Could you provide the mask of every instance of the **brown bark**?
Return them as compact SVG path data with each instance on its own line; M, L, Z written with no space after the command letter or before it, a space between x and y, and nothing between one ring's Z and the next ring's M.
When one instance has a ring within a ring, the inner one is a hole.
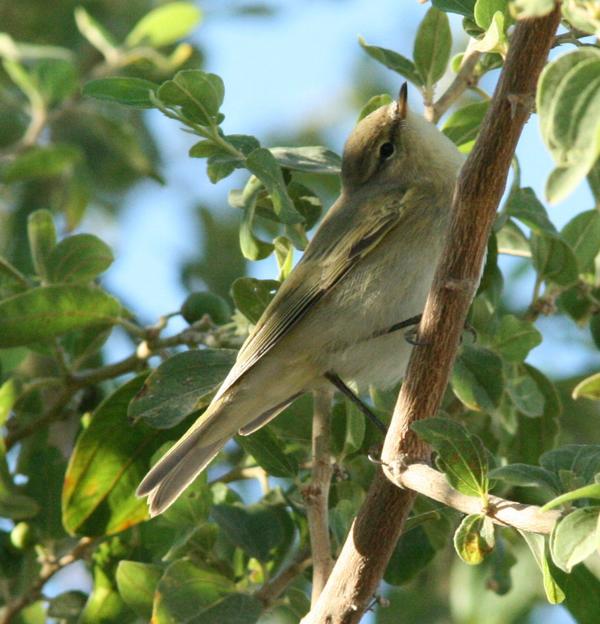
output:
M476 288L489 234L505 185L512 158L523 127L529 115L538 77L544 65L560 19L560 10L558 6L551 14L542 18L520 21L515 28L506 62L476 144L460 174L453 202L450 231L419 328L419 341L424 345L414 349L385 444L382 459L390 465L402 458L413 460L428 459L429 450L410 429L412 422L435 414L445 390L469 306ZM358 622L376 590L414 500L414 492L398 489L379 472L351 529L341 554L317 603L303 621L307 624L348 624Z

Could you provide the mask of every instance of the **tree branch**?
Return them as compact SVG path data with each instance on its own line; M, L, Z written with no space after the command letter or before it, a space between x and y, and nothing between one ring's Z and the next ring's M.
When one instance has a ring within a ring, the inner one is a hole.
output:
M472 51L464 60L454 80L441 97L431 106L430 121L436 124L439 120L450 107L468 88L477 84L478 78L476 74L476 67L482 53L476 51Z
M291 583L311 565L312 560L307 548L299 551L290 564L285 567L275 576L263 585L253 596L257 597L267 608L284 592Z
M57 572L85 556L88 550L95 540L89 537L85 537L80 539L76 546L67 554L59 558L50 560L43 563L38 577L26 592L3 607L0 611L0 624L9 624L20 611L37 600L40 596L45 585Z
M311 604L315 603L326 583L333 565L328 518L328 506L329 492L333 470L330 451L330 416L332 397L332 392L328 389L315 392L314 397L314 407L312 433L312 451L313 461L311 483L301 490L305 501L310 538L313 566L313 578Z
M506 527L511 527L526 531L544 534L550 534L556 523L561 517L561 512L556 510L542 511L540 507L535 505L527 505L492 495L488 495L488 504L484 508L481 498L462 494L450 486L444 474L424 463L415 463L407 466L399 460L386 467L386 473L392 482L402 488L408 488L453 508L466 514L484 514L492 519L494 523Z
M477 285L489 234L504 187L517 142L530 110L526 104L535 93L537 79L544 65L560 19L560 7L543 18L520 21L515 28L506 62L474 148L462 169L454 196L449 234L419 328L420 346L414 349L381 456L389 466L400 459L428 460L429 449L411 430L411 424L419 419L434 415L438 408L449 377L467 312ZM304 624L348 624L358 622L376 590L412 505L415 495L412 491L399 489L378 472L351 530L341 554L317 603L304 620Z

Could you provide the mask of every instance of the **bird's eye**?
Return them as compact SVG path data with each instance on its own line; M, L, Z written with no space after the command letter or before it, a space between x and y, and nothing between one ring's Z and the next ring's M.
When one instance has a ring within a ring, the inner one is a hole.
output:
M393 143L389 142L384 142L380 147L379 153L382 159L388 159L393 155L395 151L395 147Z

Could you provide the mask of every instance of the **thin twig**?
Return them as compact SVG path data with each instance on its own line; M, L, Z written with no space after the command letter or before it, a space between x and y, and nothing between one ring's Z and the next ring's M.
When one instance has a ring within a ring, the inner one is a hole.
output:
M268 608L287 588L291 583L311 565L312 561L308 549L302 549L296 555L290 564L286 566L275 576L264 584L260 589L255 592L254 596L262 602Z
M212 336L212 332L199 332L194 325L172 336L162 338L158 338L140 343L133 354L117 362L93 369L78 371L69 371L63 376L57 378L57 382L63 384L56 398L45 412L39 418L13 430L9 431L4 440L7 450L20 440L32 434L40 428L60 418L65 407L78 391L89 386L130 373L136 372L147 366L147 359L167 348L184 345L193 346L204 343ZM216 332L221 330L217 327Z
M58 572L67 566L84 557L95 540L90 537L83 537L71 551L62 557L48 561L43 563L37 578L26 592L4 606L0 612L0 624L9 624L20 611L37 600L41 595L45 584Z
M430 121L436 124L450 107L467 89L476 85L478 80L476 72L476 67L481 55L481 52L473 51L464 59L459 71L453 81L440 98L431 107Z
M505 65L474 147L461 171L453 200L450 229L419 328L420 346L413 351L383 449L384 470L402 457L412 462L428 460L429 448L412 432L411 423L436 413L445 390L461 336L467 312L477 285L488 238L504 188L518 139L531 110L524 103L535 94L537 80L544 65L560 19L560 7L543 18L519 21L515 27ZM329 579L317 603L303 621L307 624L352 624L358 622L375 593L416 496L413 491L399 488L378 471L355 520Z
M312 449L313 463L311 481L302 491L305 502L310 537L313 566L313 580L311 604L315 603L324 587L333 565L328 518L328 506L329 492L333 471L330 449L330 417L332 393L328 388L314 393L314 407L312 433Z
M540 507L535 505L527 505L492 495L488 495L488 500L485 506L480 498L462 494L450 486L444 474L423 463L417 463L406 465L400 461L395 461L387 470L388 478L399 487L408 488L453 508L466 514L484 514L491 518L494 523L506 527L511 527L526 531L543 534L550 534L554 526L561 516L561 512L556 510L542 511Z

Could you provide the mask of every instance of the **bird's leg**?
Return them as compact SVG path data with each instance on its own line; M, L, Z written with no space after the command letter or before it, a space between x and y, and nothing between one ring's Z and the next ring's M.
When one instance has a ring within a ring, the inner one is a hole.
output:
M414 316L393 325L382 333L388 334L405 328L409 328L404 334L405 340L410 344L414 346L423 346L428 343L418 341L418 326L422 318L422 314Z
M359 397L355 395L353 391L345 384L339 376L332 372L328 372L324 375L328 381L329 381L352 402L356 405L363 414L365 416L385 435L387 432L387 428L375 414L371 411L369 407L362 402Z

